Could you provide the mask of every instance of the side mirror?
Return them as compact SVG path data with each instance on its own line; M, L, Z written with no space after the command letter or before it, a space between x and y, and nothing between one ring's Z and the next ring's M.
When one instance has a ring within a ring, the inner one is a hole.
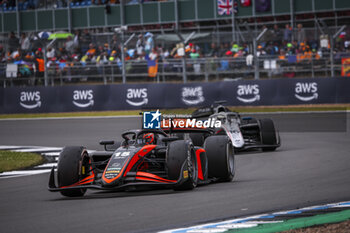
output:
M100 141L99 144L101 145L105 145L103 146L108 145L113 145L115 142L112 140L108 141Z
M99 144L104 146L104 149L107 151L108 150L107 145L113 145L115 142L112 140L108 141L100 141Z

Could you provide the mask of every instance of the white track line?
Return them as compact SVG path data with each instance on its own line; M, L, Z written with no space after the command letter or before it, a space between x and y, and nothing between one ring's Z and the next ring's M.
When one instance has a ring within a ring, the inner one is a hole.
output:
M26 146L22 145L18 146L6 145L1 145L0 148L0 150L7 150L22 149L34 149L49 148L54 148L52 147L35 146Z
M48 152L61 151L62 149L63 148L53 147L46 147L42 148L37 148L21 149L16 149L11 151L20 152L38 152L36 153L44 152Z
M47 153L40 153L44 156L51 157L58 157L60 153L61 152L49 152Z
M50 162L33 167L32 170L20 170L0 173L0 179L5 178L12 178L21 176L32 175L50 172L52 170L47 168L57 167L57 163L59 156L59 155L63 148L59 147L51 147L29 146L0 146L0 150L1 148L5 149L18 152L26 152L39 153L43 156L47 157L48 161L50 161ZM88 150L88 153L94 152L96 150Z
M58 166L57 165L57 163L47 163L45 164L39 165L34 167L34 169L39 168L50 168Z
M29 146L0 146L0 149L13 151L20 152L26 152L39 153L44 156L51 157L50 161L54 158L54 162L58 160L59 153L63 149L59 147L51 147ZM26 176L39 174L46 173L50 172L52 167L56 167L58 163L55 163L49 162L49 163L42 164L34 167L30 170L19 170L7 172L0 173L0 179L9 178L13 178L22 176ZM45 154L50 154L48 155Z
M9 146L3 145L5 146L0 146L0 150L10 150L15 149L26 148L30 148L27 146Z
M43 169L41 170L30 170L26 171L26 170L21 171L17 171L5 172L1 173L0 179L7 178L11 178L23 176L35 175L38 174L47 173L51 171L51 169Z

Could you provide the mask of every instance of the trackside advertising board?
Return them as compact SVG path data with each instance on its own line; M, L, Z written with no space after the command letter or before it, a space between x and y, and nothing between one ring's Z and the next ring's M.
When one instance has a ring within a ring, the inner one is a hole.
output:
M315 78L293 79L248 80L228 81L205 83L171 84L136 84L102 85L83 85L48 87L20 87L0 88L0 113L40 113L59 112L125 110L141 109L181 108L207 106L218 100L227 100L227 105L238 106L283 105L287 105L331 103L350 103L350 78Z

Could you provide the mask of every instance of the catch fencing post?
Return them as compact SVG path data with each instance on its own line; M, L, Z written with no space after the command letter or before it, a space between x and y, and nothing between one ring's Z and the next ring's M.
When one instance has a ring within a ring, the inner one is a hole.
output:
M127 45L135 35L135 33L133 33L125 42L125 31L127 30L127 26L122 26L119 28L115 28L115 32L118 33L120 33L122 38L121 39L121 44L122 66L122 83L125 84L126 82L126 78L125 61L125 48Z
M334 77L334 41L336 38L346 27L347 26L343 25L330 39L331 39L331 77Z
M331 71L331 77L334 77L334 41L339 34L346 28L346 25L343 25L336 33L332 35L332 34L329 28L326 23L325 23L323 19L319 21L325 29L325 30L327 33L330 40L330 46L331 44L330 53Z
M269 29L265 28L258 36L259 37L254 38L253 42L254 50L254 55L255 71L255 79L259 79L260 78L259 65L259 59L257 55L257 43L266 32Z

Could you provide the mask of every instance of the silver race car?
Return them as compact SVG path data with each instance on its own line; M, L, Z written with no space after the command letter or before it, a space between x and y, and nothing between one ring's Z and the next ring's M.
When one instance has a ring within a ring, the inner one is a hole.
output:
M224 101L214 102L213 106L197 109L191 116L198 119L203 119L219 120L222 124L221 128L212 128L212 134L219 135L227 135L229 138L236 151L242 151L256 148L260 148L264 151L273 151L281 145L281 142L279 134L275 127L274 122L270 119L258 119L251 117L241 117L239 113L230 111L227 107L223 106ZM199 145L203 144L204 140L208 135L204 134L191 134L191 139L195 145Z

